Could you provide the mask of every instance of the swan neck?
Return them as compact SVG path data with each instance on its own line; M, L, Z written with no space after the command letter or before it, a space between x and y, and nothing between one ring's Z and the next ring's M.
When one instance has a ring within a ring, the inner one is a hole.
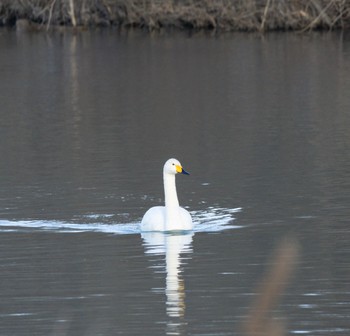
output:
M165 207L178 207L179 205L178 199L177 196L175 179L175 175L164 173L163 175L164 183L165 203Z

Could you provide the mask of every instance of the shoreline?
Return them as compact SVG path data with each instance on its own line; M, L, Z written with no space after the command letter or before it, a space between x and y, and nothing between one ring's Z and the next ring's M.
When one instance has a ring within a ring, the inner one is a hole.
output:
M350 2L341 0L179 0L45 0L33 2L29 0L0 0L0 26L7 27L15 27L19 31L47 31L67 28L68 27L80 30L98 27L136 28L151 31L166 29L224 32L246 31L251 32L286 31L335 30L346 30L350 28Z

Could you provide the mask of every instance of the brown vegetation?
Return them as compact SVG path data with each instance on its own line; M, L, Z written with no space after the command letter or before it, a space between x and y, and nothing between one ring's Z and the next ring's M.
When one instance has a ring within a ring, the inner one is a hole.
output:
M169 28L227 31L254 31L287 30L338 29L345 29L350 27L350 0L345 0L0 0L0 25L14 26L18 20L22 19L46 29L55 26L71 26L76 27L103 26L134 27L153 30Z
M289 282L298 261L299 249L299 244L294 239L288 238L281 242L276 250L274 255L270 262L271 265L265 276L257 288L258 295L254 301L250 312L243 326L244 335L249 336L281 336L285 335L285 328L281 320L275 319L272 313L276 308L284 293L284 291Z

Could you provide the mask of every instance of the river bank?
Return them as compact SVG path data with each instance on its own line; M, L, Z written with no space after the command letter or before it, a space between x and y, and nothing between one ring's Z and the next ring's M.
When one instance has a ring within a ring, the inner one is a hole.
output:
M5 26L15 27L19 30L48 30L60 27L86 28L100 26L114 26L124 28L133 27L147 30L172 29L208 30L227 31L265 31L288 30L304 31L309 30L350 29L350 1L342 0L201 0L76 0L0 0L0 25Z

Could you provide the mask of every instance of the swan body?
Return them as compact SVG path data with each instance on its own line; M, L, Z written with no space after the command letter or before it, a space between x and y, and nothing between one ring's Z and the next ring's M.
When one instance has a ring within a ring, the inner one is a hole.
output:
M192 230L193 225L191 216L187 210L179 206L176 189L175 179L175 175L179 173L189 175L182 167L179 161L175 159L169 159L165 164L163 170L163 176L165 199L165 206L156 206L149 209L145 214L141 222L141 231L183 231Z

